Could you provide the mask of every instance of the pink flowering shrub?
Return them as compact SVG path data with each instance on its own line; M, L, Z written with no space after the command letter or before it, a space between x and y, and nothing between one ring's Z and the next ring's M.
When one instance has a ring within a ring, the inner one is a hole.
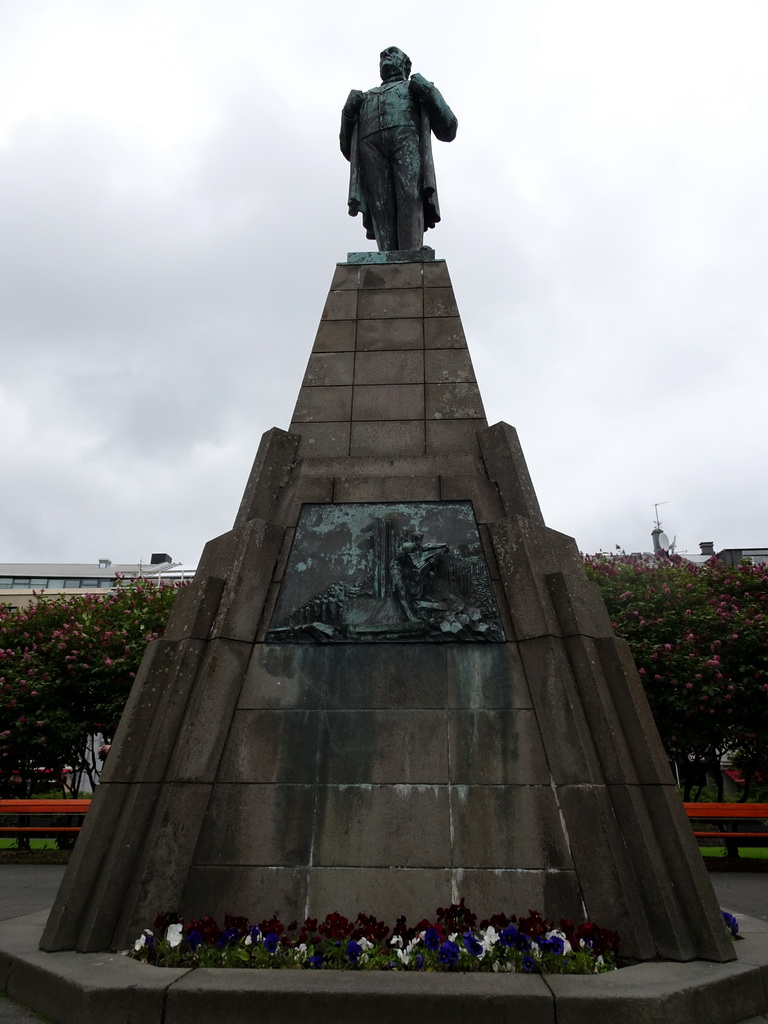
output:
M731 751L748 784L756 771L768 775L768 565L743 564L733 567L713 559L702 567L676 557L661 563L628 557L592 556L585 560L586 573L600 587L617 633L628 641L664 744L670 758L705 762Z
M98 594L49 598L42 594L25 609L0 608L0 795L25 797L64 778L64 787L76 790L83 775L95 784L101 769L101 761L91 739L98 733L110 744L147 643L162 634L178 587L138 581ZM62 776L65 765L72 770Z

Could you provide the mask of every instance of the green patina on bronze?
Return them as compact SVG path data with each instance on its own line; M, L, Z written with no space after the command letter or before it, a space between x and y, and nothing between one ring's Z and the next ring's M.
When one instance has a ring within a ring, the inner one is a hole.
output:
M301 513L267 642L505 641L471 502L406 503L305 505Z

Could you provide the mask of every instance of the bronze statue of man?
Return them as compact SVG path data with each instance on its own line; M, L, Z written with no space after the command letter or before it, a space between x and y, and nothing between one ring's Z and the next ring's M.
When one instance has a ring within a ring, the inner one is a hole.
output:
M403 51L393 45L380 54L381 85L366 91L352 90L343 108L340 135L341 151L350 162L349 214L354 216L361 212L368 239L375 239L380 251L419 249L423 243L423 234L440 220L431 147L431 131L441 141L451 142L456 135L457 120L438 90L420 74L411 75L411 61Z

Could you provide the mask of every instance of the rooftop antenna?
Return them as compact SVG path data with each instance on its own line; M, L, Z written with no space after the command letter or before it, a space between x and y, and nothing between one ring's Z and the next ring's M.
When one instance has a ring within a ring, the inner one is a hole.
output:
M668 538L661 528L661 524L658 513L659 506L668 503L668 501L662 501L664 502L654 503L655 517L655 526L651 534L653 542L654 554L657 556L661 555L665 556L669 551L670 543Z
M655 503L653 507L655 511L655 525L657 529L661 530L661 525L660 520L658 514L658 509L661 505L669 503L668 501L662 501L664 502Z

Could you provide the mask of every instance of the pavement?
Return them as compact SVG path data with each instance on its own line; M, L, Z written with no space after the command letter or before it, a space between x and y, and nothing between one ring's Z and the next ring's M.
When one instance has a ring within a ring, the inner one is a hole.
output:
M36 865L0 864L0 921L10 920L34 913L48 910L52 905L66 867L58 865ZM768 873L736 873L721 872L709 875L722 908L736 915L749 918L749 932L768 932ZM33 1021L38 1024L48 1019L26 1009L0 992L0 1024L28 1024ZM765 1022L766 1018L758 1017L749 1020Z

